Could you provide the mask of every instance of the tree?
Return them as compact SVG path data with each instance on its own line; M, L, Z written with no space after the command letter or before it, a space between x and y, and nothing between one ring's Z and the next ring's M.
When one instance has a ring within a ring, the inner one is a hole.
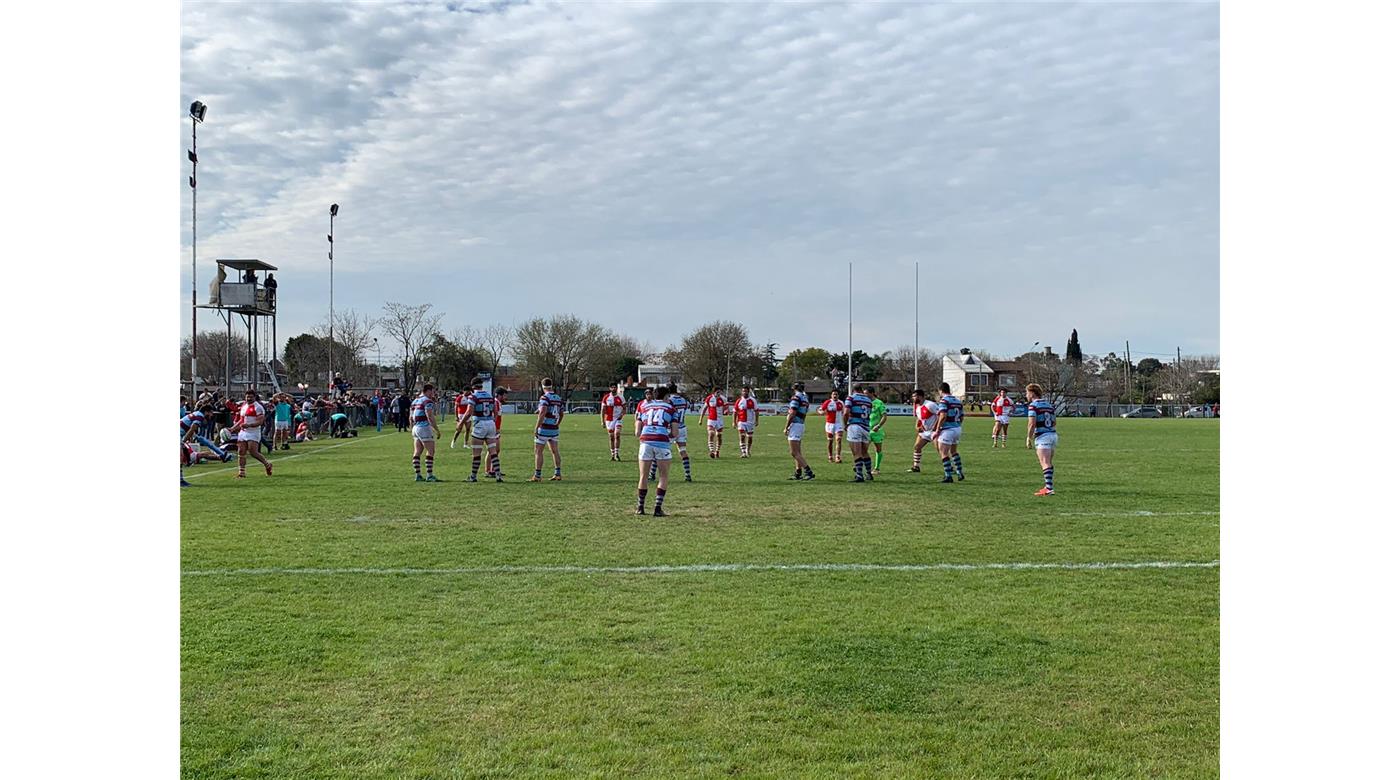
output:
M489 365L487 356L479 350L466 348L456 341L448 339L439 333L434 333L428 344L424 347L422 357L422 371L425 376L430 378L444 388L467 388L475 377Z
M498 373L504 357L510 353L514 341L515 331L510 327L503 324L492 324L481 330L478 334L478 348L489 358L489 369L494 376Z
M869 355L861 350L854 350L849 364L854 372L857 381L874 380L880 376L883 369L884 355ZM844 373L848 366L847 353L833 353L829 359L828 368L835 368Z
M1140 374L1150 377L1158 371L1162 369L1163 365L1160 360L1151 357L1140 360L1135 370Z
M1084 359L1077 334L1077 329L1072 329L1072 333L1066 346L1065 355L1065 361L1076 364L1082 364Z
M585 321L573 315L557 315L548 319L535 317L517 327L511 349L524 371L540 378L551 378L559 392L567 397L571 390L584 376L583 360L606 334L601 325Z
M821 377L826 374L830 364L831 354L825 350L817 347L811 347L791 351L784 359L781 370L784 381L800 381Z
M761 383L768 386L774 385L779 377L780 367L777 356L777 343L766 343L759 353Z
M326 345L324 339L313 334L303 333L288 339L281 355L287 374L289 383L304 384L317 389L325 384L322 380L326 364Z
M248 343L246 337L235 331L230 341L227 331L200 331L197 336L197 363L196 368L203 386L220 386L224 384L226 352L232 363L232 372L233 376L246 375L246 370ZM190 364L190 338L182 339L180 350L181 376L185 375ZM225 392L231 392L233 388L224 388Z
M701 326L686 336L679 347L666 352L666 362L677 369L685 380L707 389L726 387L731 377L739 377L756 372L758 362L746 328L741 324L730 321L715 321Z
M612 332L604 332L583 357L582 365L584 374L590 386L610 385L615 382L636 377L637 369L641 364L641 347L633 338Z
M328 363L325 349L331 334L325 319L312 330L318 338L323 350L319 366L324 372L330 364L333 371L342 373L355 387L365 387L377 384L378 379L365 360L366 353L373 342L373 333L377 321L352 309L336 312L334 319L332 354ZM323 387L328 386L329 378L318 384ZM319 383L310 382L314 387Z
M1082 361L1076 363L1061 358L1053 353L1039 352L1027 352L1015 359L1024 366L1027 381L1039 384L1045 392L1045 397L1053 402L1058 403L1068 397L1082 397L1087 390L1089 377L1096 371L1097 367L1093 362L1087 365Z
M878 379L890 382L913 382L916 356L913 346L903 345L890 352L881 355L882 363ZM918 369L918 381L925 389L934 388L942 381L942 361L926 348L919 348L917 357Z
M431 313L432 304L410 305L387 301L384 305L385 316L380 320L380 329L402 349L404 381L407 387L412 388L416 386L421 367L424 350L438 332L442 315Z

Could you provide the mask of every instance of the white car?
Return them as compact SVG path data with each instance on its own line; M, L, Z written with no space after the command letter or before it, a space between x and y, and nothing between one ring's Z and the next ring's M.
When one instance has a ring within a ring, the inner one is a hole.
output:
M1193 406L1180 414L1180 417L1187 418L1204 418L1213 417L1210 407L1204 406Z

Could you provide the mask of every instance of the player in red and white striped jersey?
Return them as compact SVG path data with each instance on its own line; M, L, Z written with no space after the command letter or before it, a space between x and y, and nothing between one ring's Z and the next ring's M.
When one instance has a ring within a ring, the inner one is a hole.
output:
M725 411L728 406L728 400L720 389L716 388L713 392L704 399L705 414L707 422L707 435L710 458L719 458L722 444L722 434Z
M622 422L626 412L626 402L622 392L623 384L619 381L603 398L601 402L601 411L603 427L608 433L610 445L610 457L612 461L621 462L619 453Z
M744 385L741 389L740 395L735 401L733 405L734 425L740 436L739 445L741 458L750 458L754 433L758 420L758 415L755 398L749 385Z
M992 402L992 408L994 420L993 447L996 448L999 440L1002 448L1006 448L1006 441L1009 424L1010 415L1015 403L1007 395L1004 387L998 391L998 395Z
M456 427L448 448L455 448L455 443L459 435L463 436L464 444L469 443L472 406L471 391L461 391L455 398Z
M267 411L263 405L258 402L258 395L255 390L249 389L245 394L245 399L238 409L238 421L229 432L237 434L238 471L236 478L246 478L246 458L250 454L264 465L267 476L272 476L272 465L260 452L261 431Z

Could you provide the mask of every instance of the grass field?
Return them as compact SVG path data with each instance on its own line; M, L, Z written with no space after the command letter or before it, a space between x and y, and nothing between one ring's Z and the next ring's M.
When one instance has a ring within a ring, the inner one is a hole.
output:
M439 485L412 482L408 434L367 432L357 440L300 445L269 480L256 468L241 482L219 464L186 470L196 487L182 491L182 770L186 777L826 776L911 777L1208 777L1218 775L1219 568L982 568L981 564L1212 563L1219 557L1219 421L1062 419L1054 498L1034 498L1040 474L1017 419L1008 450L989 450L990 419L972 418L962 446L968 481L941 486L937 456L926 457L924 474L908 474L912 419L892 419L883 472L874 484L849 484L849 464L827 465L820 431L805 444L819 480L794 484L778 419L763 418L753 460L739 460L731 430L721 461L707 459L702 429L691 425L696 484L672 483L665 520L634 516L636 462L611 463L597 418L569 416L562 436L565 482L529 484L529 417L505 417L505 484L465 484L469 453L439 450ZM690 564L974 564L969 568L590 571Z

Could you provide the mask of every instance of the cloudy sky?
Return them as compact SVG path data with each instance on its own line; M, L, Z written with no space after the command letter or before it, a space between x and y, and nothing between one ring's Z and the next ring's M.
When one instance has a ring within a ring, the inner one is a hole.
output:
M855 347L876 352L913 342L913 263L921 263L921 344L938 348L974 346L1012 355L1039 341L1062 347L1071 327L1079 329L1086 353L1119 350L1131 338L1134 354L1218 352L1219 9L1213 4L753 4L189 3L182 8L182 105L199 98L210 106L200 137L200 297L204 296L214 257L259 257L281 268L279 332L288 337L324 319L328 304L327 207L337 201L335 306L375 315L385 300L434 304L450 329L570 311L663 348L708 319L741 320L757 341L845 350L848 263L855 263ZM189 191L183 186L184 212L182 295L188 296Z

